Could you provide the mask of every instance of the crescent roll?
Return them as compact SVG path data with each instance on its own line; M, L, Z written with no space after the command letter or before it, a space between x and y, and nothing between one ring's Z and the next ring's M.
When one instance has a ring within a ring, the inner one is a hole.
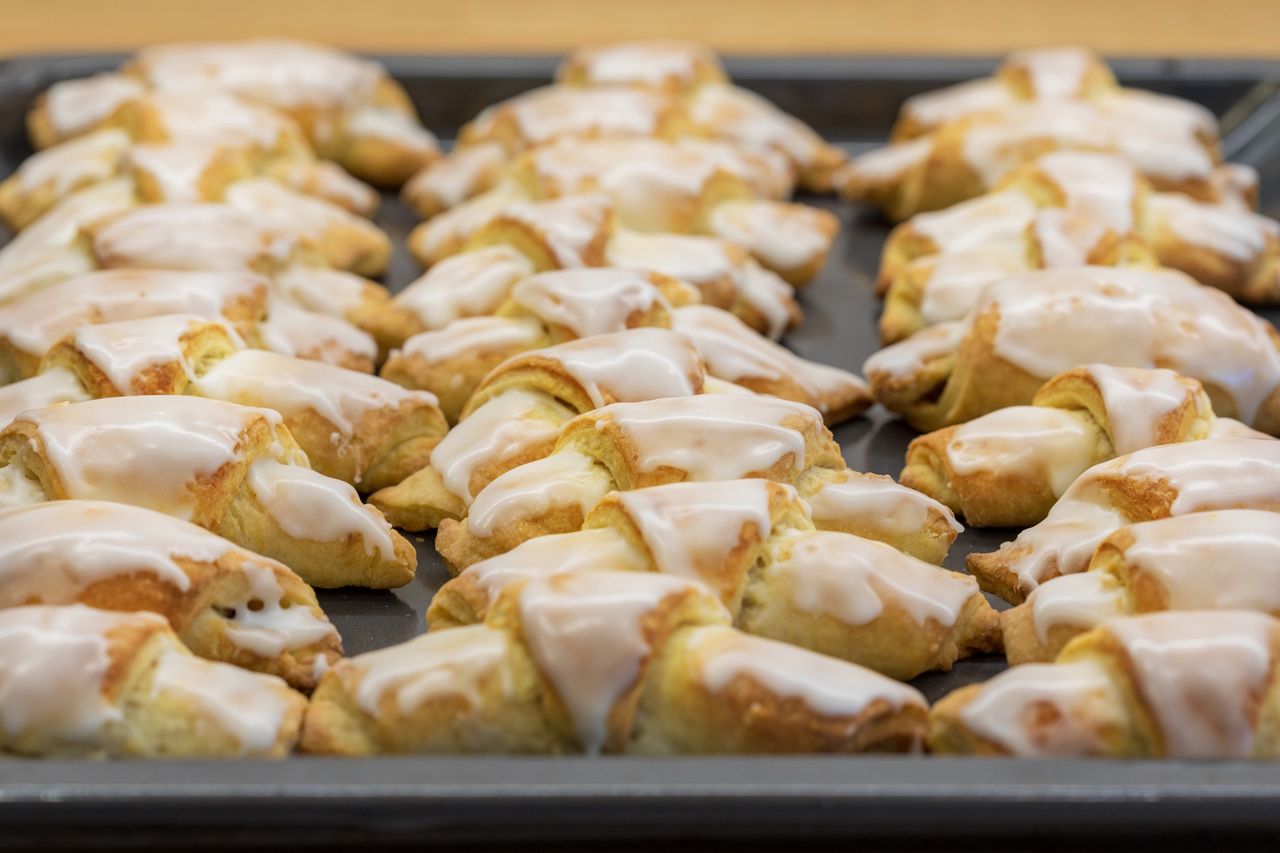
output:
M710 83L724 82L727 78L719 59L714 52L703 44L673 39L643 39L580 47L564 58L556 70L557 83L587 87L624 86L678 93L686 92Z
M198 42L150 46L136 53L122 72L57 83L42 95L28 117L28 128L35 144L42 148L97 127L125 105L151 92L208 96L233 95L286 114L301 127L320 156L334 160L359 177L380 185L397 186L440 154L436 140L419 123L407 95L377 64L317 44L285 39L258 39L235 42Z
M285 565L247 551L197 526L152 511L117 503L69 500L0 509L0 609L32 604L51 605L82 604L105 610L154 612L164 617L184 644L199 656L279 676L296 688L309 691L327 668L341 657L341 639L320 608L310 587Z
M202 758L229 757L282 758L291 752L298 739L308 701L276 677L193 656L161 615L144 612L112 612L79 605L16 607L0 611L0 696L4 697L5 714L0 726L0 748L7 754L36 757Z
M997 643L996 617L972 578L919 561L885 544L842 533L813 530L806 505L793 488L763 479L722 482L678 483L610 494L592 510L582 531L533 539L508 552L473 565L438 590L427 612L430 630L481 622L503 590L534 577L584 570L652 571L700 580L715 592L733 616L735 628L787 642L863 665L895 678L908 679L930 669L948 669L956 659L976 650L993 651Z
M189 521L260 554L280 560L315 587L358 585L379 588L398 587L412 580L416 566L415 549L393 530L375 508L362 504L350 485L314 472L277 412L188 396L106 398L22 412L0 431L0 492L7 506L68 499L113 500L151 509Z
M706 587L687 579L652 573L588 571L535 579L505 592L482 625L429 633L407 643L343 661L323 678L308 710L301 747L306 752L347 755L398 753L715 753L908 751L921 736L926 707L916 690L852 664L733 630L725 608Z
M1218 415L1237 419L1266 433L1280 432L1280 353L1274 328L1218 291L1171 271L1082 267L1038 271L1011 276L988 288L965 320L929 328L872 356L863 368L875 398L903 416L916 428L927 431L963 422L1000 408L1028 404L1047 379L1080 364L1103 363L1117 366L1170 369L1202 383Z
M1035 589L1024 603L1001 615L1001 626L1011 664L1053 660L1069 640L1116 616L1168 610L1248 609L1275 614L1280 612L1280 578L1276 576L1277 550L1280 546L1280 515L1266 511L1241 509L1199 513L1128 525L1117 530L1098 545L1085 572L1056 578Z
M1115 619L1071 641L1053 663L1018 666L986 682L964 687L943 698L930 711L929 747L936 753L1042 757L1181 758L1274 758L1280 750L1277 740L1276 660L1280 637L1280 623L1270 616L1256 612L1227 610L1158 613Z
M1062 373L1045 383L1033 398L1032 405L1002 408L958 426L945 427L912 440L900 481L941 501L975 527L1024 527L1040 522L1075 479L1087 469L1110 458L1155 445L1209 438L1215 417L1201 383L1166 370L1089 365Z
M1201 441L1162 445L1121 456L1088 469L1071 485L1042 522L1021 532L1013 541L1004 543L996 552L969 554L968 567L986 589L1013 603L1021 603L1030 592L1051 578L1085 571L1098 544L1117 529L1129 524L1218 509L1256 509L1274 511L1280 507L1280 443L1272 439L1238 438L1211 438Z

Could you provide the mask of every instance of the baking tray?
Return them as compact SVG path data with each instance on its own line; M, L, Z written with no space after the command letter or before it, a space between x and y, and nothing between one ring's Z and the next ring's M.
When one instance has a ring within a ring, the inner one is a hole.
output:
M1076 836L1180 835L1190 828L1248 834L1280 829L1280 765L1234 762L1007 761L918 757L779 757L579 758L437 757L348 760L297 758L284 761L162 762L0 761L0 846L53 840L77 847L122 843L172 843L177 826L188 843L320 845L422 841L532 843L549 838L636 843L729 837L756 842L780 834L792 839L847 837L947 840L1034 836L1041 846ZM993 71L994 59L830 58L731 59L726 63L736 82L761 92L850 152L884 140L904 97ZM1132 60L1113 63L1123 82L1197 100L1217 112L1227 131L1225 151L1263 174L1263 209L1280 213L1280 62ZM822 277L803 294L806 322L786 340L802 356L856 370L876 348L874 276L888 225L870 213L829 198L806 198L835 212L845 225ZM390 57L378 57L407 88L428 126L446 140L483 106L548 81L556 60L542 57ZM418 579L396 593L358 590L323 591L319 598L352 655L405 640L424 630L423 611L433 591L448 577L428 537L416 537L420 558ZM119 55L27 57L0 63L0 177L30 154L22 120L34 97L52 82L115 67ZM897 475L913 431L879 408L834 431L852 468ZM421 272L403 249L403 238L418 219L391 195L377 217L398 244L386 284L397 290ZM999 656L979 656L913 682L932 700L965 683L988 678L1005 667ZM961 571L967 552L992 549L1016 531L990 530L963 533L946 564ZM1275 322L1280 311L1261 312Z

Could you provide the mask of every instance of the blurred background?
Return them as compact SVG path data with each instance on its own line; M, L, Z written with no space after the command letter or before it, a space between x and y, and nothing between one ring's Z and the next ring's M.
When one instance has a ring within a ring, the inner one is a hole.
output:
M1280 0L903 0L634 0L625 3L589 0L204 0L0 0L0 55L74 49L127 49L153 41L288 34L355 49L391 51L555 53L584 42L659 35L698 39L728 53L909 53L994 54L1036 44L1079 43L1116 55L1248 56L1264 58L1280 56Z

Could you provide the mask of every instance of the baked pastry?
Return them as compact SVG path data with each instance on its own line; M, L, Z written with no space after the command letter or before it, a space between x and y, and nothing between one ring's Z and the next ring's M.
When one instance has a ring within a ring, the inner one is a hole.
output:
M1124 526L1104 539L1093 554L1086 572L1056 578L1035 589L1023 604L1001 614L1001 627L1010 664L1053 660L1071 639L1117 616L1167 610L1249 609L1272 614L1280 613L1280 559L1280 513L1241 509L1199 513Z
M489 482L512 468L545 457L554 450L561 427L576 415L611 403L691 395L703 392L706 378L699 352L687 338L663 329L646 329L596 336L513 355L482 375L475 391L459 407L460 421L431 452L429 463L397 486L381 490L369 499L396 525L415 531L438 526L442 518L462 518L473 499ZM401 364L418 379L433 371L411 354L389 361L387 375L396 379ZM439 372L441 377L466 375L472 361L463 361ZM437 337L442 333L428 333L420 338Z
M66 195L78 189L119 176L132 179L141 198L149 202L218 200L231 182L251 177L269 177L304 193L317 196L361 215L371 214L379 200L375 191L332 163L317 160L297 125L283 114L227 94L170 92L148 94L124 103L106 119L104 127L37 152L0 185L0 215L15 230L26 226Z
M1165 367L1202 383L1218 415L1235 418L1267 433L1280 433L1280 353L1274 328L1215 289L1198 285L1182 274L1168 271L1081 267L1038 271L1012 276L989 287L964 321L934 326L873 355L863 368L875 398L925 432L963 422L1003 407L1027 404L1048 378L1080 364L1101 363L1131 367Z
M1098 544L1119 528L1129 524L1219 509L1280 509L1280 443L1272 439L1212 438L1202 441L1163 445L1135 452L1092 467L1072 484L1042 522L1029 528L995 552L969 554L968 567L986 589L1011 602L1020 604L1031 591L1051 578L1085 571Z
M922 732L925 703L916 690L859 667L784 644L746 635L728 627L729 615L710 591L689 579L639 572L590 571L537 579L507 592L489 614L487 624L430 633L401 645L342 661L323 678L309 707L300 748L307 752L350 755L447 752L557 753L822 752L904 751L912 749Z
M18 413L31 409L39 409L58 403L80 402L91 398L78 377L70 371L63 368L52 367L46 371L34 377L6 385L0 385L0 426L7 425Z
M643 39L579 47L562 60L556 72L556 81L562 84L591 87L606 86L625 86L676 93L687 92L703 85L727 81L727 77L718 57L706 45L671 39Z
M1053 664L1028 664L1000 674L986 683L960 688L934 705L930 717L929 746L933 752L1053 757L1086 756L1125 758L1274 758L1277 753L1274 691L1276 652L1280 639L1280 625L1273 617L1255 612L1226 610L1173 612L1115 619L1069 643Z
M814 530L807 506L792 487L764 480L676 483L608 495L589 513L583 531L533 539L506 553L473 565L438 590L426 614L430 631L482 621L503 590L536 577L586 570L652 571L699 580L714 591L733 616L739 630L826 653L905 681L930 669L949 669L955 660L972 652L998 649L997 617L971 578L922 562L885 544L842 533Z
M22 756L84 756L177 758L246 757L285 757L296 743L308 701L278 678L195 657L186 649L162 616L147 612L122 613L72 605L59 607L31 606L0 610L0 691L6 711L0 727L0 750Z
M230 327L192 315L172 314L143 319L79 327L65 336L44 355L41 371L74 375L75 385L61 401L133 395L190 394L277 411L315 470L369 492L398 482L425 465L432 449L448 428L432 394L407 389L379 378L327 364L256 350L246 350ZM58 383L25 380L36 385L36 396Z
M475 495L465 520L443 519L435 542L448 567L455 572L476 561L502 553L533 537L580 529L589 511L612 490L625 491L673 482L758 478L796 485L802 497L818 492L829 479L837 481L846 469L838 448L816 410L798 403L757 395L708 394L631 403L615 403L578 416L564 425L553 452L545 458L516 467L497 477ZM859 505L850 501L851 517L830 524L862 525L864 534L896 544L901 522L875 500Z
M268 300L268 315L259 326L257 339L262 348L284 355L321 362L361 373L373 373L380 352L372 336L341 318L328 314L308 310L285 298L274 297Z
M895 219L903 219L920 211L941 209L987 191L1014 167L1052 150L1071 149L1112 152L1130 161L1161 191L1182 192L1204 200L1217 200L1233 194L1237 181L1220 166L1217 122L1211 111L1190 102L1145 91L1118 88L1105 66L1089 53L1060 49L1014 55L996 80L971 83L907 101L890 145L856 158L834 178L845 197L871 202Z
M391 529L377 510L361 503L351 486L313 471L277 412L188 396L105 398L22 412L0 432L0 479L9 505L68 499L111 500L148 508L192 522L257 553L281 560L314 587L354 585L381 588L401 586L413 579L417 558L411 545Z
M45 354L64 336L81 326L170 314L182 314L227 321L244 340L256 341L258 325L266 316L269 283L253 273L143 270L113 270L87 273L47 287L11 303L0 304L0 381L10 381L35 375Z
M690 283L700 290L703 302L734 311L753 327L776 338L801 318L791 287L783 279L753 262L747 250L726 240L706 236L644 233L614 227L613 204L602 194L570 196L550 201L524 201L501 187L433 219L414 230L407 241L411 252L428 267L459 252L501 246L517 249L536 270L605 266L650 270ZM505 276L515 274L509 263L492 255L475 263L487 268L493 263L493 288L480 288L474 304L482 305L495 298ZM458 266L431 286L442 288L433 299L441 299L462 268ZM472 304L470 299L460 296L447 302ZM431 277L430 271L423 279L423 291Z
M199 42L151 46L136 53L121 72L54 84L39 100L28 117L28 129L37 147L43 148L101 125L121 108L149 91L203 95L230 94L284 112L300 125L319 155L336 161L358 177L382 185L397 186L440 154L435 139L419 123L406 93L376 64L321 45L282 39L259 39L236 42Z
M1024 527L1040 522L1075 479L1093 465L1148 446L1209 438L1215 416L1201 383L1166 370L1092 365L1073 369L1052 378L1036 393L1031 406L1015 406L995 411L958 426L945 427L912 440L900 481L940 500L975 527Z
M164 617L185 645L200 656L279 676L296 688L309 691L328 667L341 657L341 640L317 603L315 594L294 572L278 562L256 555L189 523L148 510L116 503L69 500L0 509L0 609L32 604L51 605L82 604L105 610L155 612Z
M470 199L498 186L506 176L509 159L503 144L495 141L478 143L467 147L456 147L446 155L432 162L406 182L400 197L426 219L458 206Z
M1164 264L1246 301L1271 301L1280 295L1276 269L1280 224L1237 205L1200 202L1177 193L1152 193L1130 163L1109 154L1059 150L1017 169L996 191L939 212L919 214L892 231L882 258L878 287L887 296L880 326L883 341L894 342L928 325L962 318L975 304L985 286L1015 272L1051 266Z

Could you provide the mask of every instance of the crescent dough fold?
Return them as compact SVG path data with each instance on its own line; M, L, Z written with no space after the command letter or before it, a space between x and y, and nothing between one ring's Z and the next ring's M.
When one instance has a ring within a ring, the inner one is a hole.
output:
M360 502L354 488L312 470L277 412L189 396L102 398L23 412L0 432L0 492L10 506L68 499L112 500L156 510L211 530L248 549L286 563L311 585L326 587L357 585L381 588L401 586L413 579L417 558L411 545L391 528L377 510Z
M608 495L589 513L582 531L533 539L504 554L473 565L436 592L426 616L431 630L481 622L503 590L534 577L596 569L647 571L697 579L713 590L733 615L735 626L747 632L791 643L848 660L902 680L930 669L948 669L956 659L975 651L992 651L997 647L996 617L972 578L940 569L884 544L843 533L814 530L807 505L793 488L764 479L705 483L676 483Z
M1278 753L1276 667L1280 622L1258 612L1225 610L1172 612L1114 619L1068 643L1054 663L1020 665L983 683L958 689L933 706L930 716L929 748L940 753L1058 757L1084 756L1126 758L1274 758Z
M278 678L195 657L182 644L161 615L144 612L122 613L72 605L18 607L0 611L0 695L4 696L5 714L0 727L0 749L13 755L58 757L79 756L153 758L285 757L297 741L308 701Z
M704 586L686 579L652 573L589 571L535 579L505 592L482 625L429 633L407 643L341 662L324 677L309 706L300 748L315 753L353 755L393 753L503 752L716 753L905 751L921 736L925 704L916 690L852 664L733 630L724 607Z
M1030 403L1041 386L1054 375L1081 364L1102 363L1126 367L1165 367L1202 383L1218 415L1234 418L1267 433L1280 432L1280 353L1274 328L1221 293L1173 271L1081 267L1039 271L1010 276L987 288L965 320L931 327L873 355L863 368L875 398L925 432L964 422L1000 408Z

